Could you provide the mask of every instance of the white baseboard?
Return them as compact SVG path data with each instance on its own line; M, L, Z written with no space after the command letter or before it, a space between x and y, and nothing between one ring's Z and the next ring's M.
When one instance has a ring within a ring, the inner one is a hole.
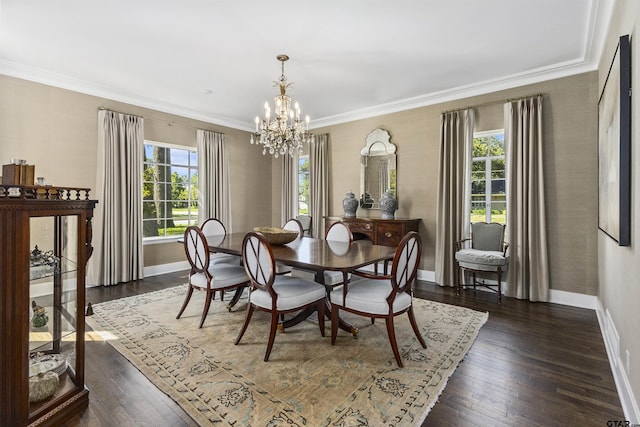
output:
M585 308L595 310L597 306L598 302L597 296L583 294L551 289L549 291L549 302L559 304L582 308Z
M625 371L624 364L620 356L619 340L616 328L608 312L604 310L599 300L597 300L596 313L605 345L610 365L626 421L627 420L632 424L640 424L640 410L629 381L628 375Z
M148 277L184 270L189 270L190 266L187 260L184 261L171 263L144 267L144 277Z

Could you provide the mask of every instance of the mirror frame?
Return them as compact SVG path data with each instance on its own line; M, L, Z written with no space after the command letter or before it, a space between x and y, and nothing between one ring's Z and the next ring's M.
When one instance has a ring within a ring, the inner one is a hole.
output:
M365 140L365 145L360 152L361 157L360 188L360 207L366 209L380 209L380 199L384 192L392 187L395 188L394 194L397 199L397 156L396 153L397 149L396 145L390 142L391 137L388 131L380 128L376 128L368 134ZM364 201L364 194L368 188L367 183L367 170L369 158L376 156L389 156L389 160L392 160L392 164L388 170L388 174L393 176L395 181L394 185L389 184L386 189L381 189L379 194L374 195L372 191L368 191L371 195L377 197L370 201ZM391 174L391 170L396 171L396 174Z

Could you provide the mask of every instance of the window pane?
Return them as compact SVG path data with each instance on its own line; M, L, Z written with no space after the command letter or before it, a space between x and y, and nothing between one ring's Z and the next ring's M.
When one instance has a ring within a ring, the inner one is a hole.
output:
M171 148L169 149L170 153L171 164L188 166L189 162L189 155L188 151L180 149Z
M159 235L158 232L158 225L156 219L151 219L153 220L143 220L143 237L156 237Z
M143 218L145 219L149 219L156 218L157 216L155 203L151 201L151 202L147 201L143 202Z

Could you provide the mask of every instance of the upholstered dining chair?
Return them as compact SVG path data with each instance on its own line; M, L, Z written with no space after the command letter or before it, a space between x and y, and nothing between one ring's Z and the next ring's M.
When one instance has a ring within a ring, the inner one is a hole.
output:
M389 339L398 367L403 367L402 359L397 345L394 322L394 318L400 314L407 313L413 330L423 348L426 348L426 343L421 335L414 315L412 303L412 287L417 275L418 265L421 258L421 241L418 233L411 231L406 234L397 247L389 275L377 275L362 271L357 271L353 273L364 277L363 279L344 284L341 288L334 289L330 294L331 310L331 344L335 345L338 329L339 311L343 310L357 315L369 317L373 320L377 318L384 318Z
M209 218L204 221L200 227L205 236L218 236L223 239L226 234L226 229L222 222L215 218ZM240 265L241 261L241 256L222 253L211 253L211 264L228 263L236 265Z
M283 225L282 229L292 231L299 232L294 242L302 239L303 235L303 227L299 220L295 219L290 219ZM276 263L276 274L281 275L290 273L292 271L292 267L281 263Z
M199 227L190 225L185 231L184 238L184 246L187 258L191 268L189 274L187 294L176 318L180 318L189 302L194 290L206 292L205 301L199 328L202 328L216 291L221 291L236 289L236 293L227 307L229 311L238 301L244 288L249 285L249 278L242 266L223 263L212 265L207 239Z
M308 237L312 237L311 227L312 217L309 215L299 215L295 218L301 223L303 230L303 235Z
M471 237L456 242L456 251L455 256L457 267L457 294L464 288L468 286L475 288L479 286L492 290L498 294L498 301L501 302L502 289L502 275L508 267L508 243L504 242L505 232L505 225L497 223L476 222L471 224ZM463 283L463 271L468 271L471 276L471 283L467 284ZM486 282L486 275L496 274L496 284ZM484 276L478 281L478 275Z
M341 222L335 222L328 228L326 235L326 240L329 242L343 243L349 245L351 245L353 241L353 235L348 226ZM338 271L324 271L322 280L324 285L333 286L341 284L344 279L343 273ZM316 279L316 274L315 272L294 268L291 274L294 276L312 280ZM351 278L350 272L347 278Z
M319 325L321 336L325 337L324 318L325 314L326 294L323 286L313 281L289 276L279 276L275 274L275 263L271 246L262 233L250 232L244 236L242 249L243 263L251 282L245 321L236 339L235 344L239 344L250 322L253 313L256 309L271 313L270 329L264 361L268 361L274 342L279 320L282 314L301 310L315 306L318 312Z

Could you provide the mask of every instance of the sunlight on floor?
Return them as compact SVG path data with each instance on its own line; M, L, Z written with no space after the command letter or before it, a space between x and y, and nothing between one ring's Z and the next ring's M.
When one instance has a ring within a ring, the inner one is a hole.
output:
M102 341L117 340L118 336L109 331L87 331L85 334L85 341ZM49 332L30 332L29 337L29 342L40 342L44 343L53 341L53 335ZM62 341L75 341L75 333L68 333L62 332Z

